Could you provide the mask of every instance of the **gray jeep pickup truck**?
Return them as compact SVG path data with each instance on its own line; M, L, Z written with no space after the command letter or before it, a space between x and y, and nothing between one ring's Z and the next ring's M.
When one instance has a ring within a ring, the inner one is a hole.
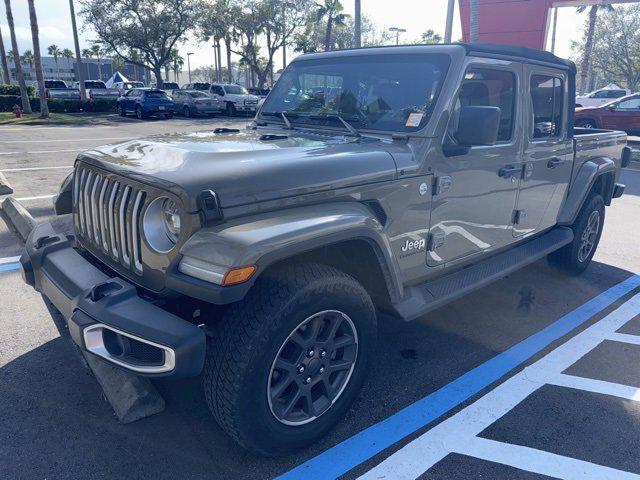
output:
M108 145L81 153L55 202L57 211L73 218L73 228L65 233L45 223L33 230L21 260L25 281L50 300L65 317L72 338L80 348L130 372L148 376L201 376L206 400L216 420L230 436L251 451L271 455L303 447L327 432L342 416L358 394L375 353L379 310L409 321L543 257L572 275L584 271L594 254L604 225L605 207L624 192L618 176L631 159L624 132L573 129L575 65L550 54L516 47L459 44L376 48L303 55L290 63L247 130L220 128L204 133L172 134Z

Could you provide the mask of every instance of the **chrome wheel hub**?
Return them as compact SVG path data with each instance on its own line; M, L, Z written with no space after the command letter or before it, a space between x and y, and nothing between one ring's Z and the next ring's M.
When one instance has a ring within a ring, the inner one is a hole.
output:
M592 252L598 235L600 224L600 215L598 211L593 211L590 215L588 219L587 225L581 236L581 242L578 251L578 259L580 262L584 262Z

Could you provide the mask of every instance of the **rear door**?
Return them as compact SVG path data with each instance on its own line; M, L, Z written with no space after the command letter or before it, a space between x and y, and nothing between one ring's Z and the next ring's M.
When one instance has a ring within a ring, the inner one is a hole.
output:
M443 157L436 166L436 175L430 227L431 247L427 259L428 266L436 266L465 259L483 252L500 248L512 242L512 215L516 202L519 173L521 169L521 155L522 143L520 106L518 100L521 95L519 78L522 70L521 63L497 61L495 63L471 64L467 69L461 84L450 123L443 143L455 143L456 115L462 106L492 106L501 108L501 123L496 144L491 146L476 146L464 155Z
M573 157L573 145L567 127L566 113L568 108L568 83L567 73L562 70L531 65L525 65L526 90L525 95L526 130L523 134L525 141L523 174L521 178L516 211L514 213L514 225L513 234L517 237L535 232L554 225L555 220L571 176Z

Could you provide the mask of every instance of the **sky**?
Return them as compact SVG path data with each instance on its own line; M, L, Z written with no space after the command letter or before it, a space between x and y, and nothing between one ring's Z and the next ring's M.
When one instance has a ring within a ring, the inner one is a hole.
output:
M371 18L374 24L380 29L387 29L393 26L407 29L401 38L407 42L419 39L421 33L428 29L432 29L442 35L444 34L447 0L362 0L362 12ZM73 51L73 41L69 16L69 0L35 0L40 30L41 49L45 55L47 46L55 43L60 49L69 48ZM556 54L563 57L570 56L570 41L580 37L586 14L578 14L574 7L559 8L556 46ZM23 0L13 0L12 4L19 50L32 49L27 2ZM191 69L213 63L213 50L210 45L187 42L178 47L184 59L187 53L192 52L191 61ZM85 27L80 19L81 49L89 46L95 35L90 29ZM3 8L0 8L0 22L6 50L11 50L8 28ZM454 41L461 38L460 18L456 1L453 37ZM346 13L353 14L353 0L342 0ZM278 56L275 61L277 67L281 66L282 58ZM294 52L289 52L289 59L293 58ZM76 0L76 12L80 7Z

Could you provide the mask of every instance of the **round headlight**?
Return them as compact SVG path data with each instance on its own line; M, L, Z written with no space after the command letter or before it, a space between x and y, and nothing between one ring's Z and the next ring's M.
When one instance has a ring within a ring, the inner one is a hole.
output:
M163 203L163 214L164 226L167 232L165 232L174 245L179 238L181 225L180 213L176 203L169 199L165 199Z
M148 244L154 250L160 253L167 253L174 247L177 242L180 235L181 227L181 222L180 209L176 203L167 197L160 197L152 201L146 209L143 220L143 231Z

